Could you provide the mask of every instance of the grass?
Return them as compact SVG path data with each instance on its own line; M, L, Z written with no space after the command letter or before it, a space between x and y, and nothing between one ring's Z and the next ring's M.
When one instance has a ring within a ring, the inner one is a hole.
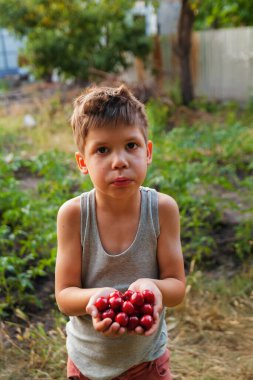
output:
M194 110L182 108L169 109L161 102L151 101L147 106L151 129L150 133L154 143L154 158L145 184L175 197L180 207L183 246L188 277L188 292L184 304L167 312L174 379L182 380L230 380L237 379L250 380L253 376L252 359L253 322L252 318L253 304L252 235L252 219L253 121L252 106L242 110L234 104L219 106L204 103L194 105ZM22 104L16 103L0 108L0 183L1 187L0 200L0 285L3 292L0 298L1 327L0 332L0 379L65 379L66 358L64 329L65 319L57 310L53 294L53 276L56 244L55 221L58 207L66 200L90 188L91 184L80 176L74 161L75 146L68 121L71 110L71 102L78 92L74 90L69 94L56 93L49 97L35 96L27 103ZM30 114L36 119L36 127L26 128L23 122L25 114ZM173 123L174 129L167 133Z
M253 320L252 316L253 306L253 272L251 268L229 280L222 278L217 279L207 278L202 274L195 285L188 287L188 294L183 305L179 306L172 314L168 314L168 329L172 325L171 335L172 363L172 368L175 374L175 379L200 380L230 380L237 379L250 380L253 375L252 349L253 329Z
M57 93L49 98L34 98L29 104L19 105L14 104L7 109L3 107L0 111L1 120L0 125L1 148L7 153L16 151L23 157L28 157L56 149L65 152L75 152L75 146L73 140L72 132L68 122L71 112L71 100L68 105L62 104L60 95ZM24 121L25 115L30 115L34 118L36 125L31 128L25 126ZM15 136L19 136L18 140Z
M27 322L26 324L12 323L7 323L1 326L1 330L2 342L0 346L0 351L1 355L0 364L1 370L0 375L0 379L10 379L20 380L25 378L34 379L50 379L54 380L59 379L63 379L66 371L65 367L66 362L65 338L61 322L61 327L54 326L54 328L45 328L45 324L41 322L34 324ZM9 359L11 357L11 364Z
M243 259L252 253L252 231L253 227L252 214L253 207L251 202L253 187L253 183L250 179L252 175L253 145L253 122L244 116L248 123L238 122L220 121L221 114L213 115L213 119L210 123L210 114L208 114L208 123L196 121L192 125L186 124L177 126L169 134L163 131L151 129L151 133L155 143L153 164L148 173L147 184L175 197L180 206L185 257L189 260L196 259L201 263L215 265L219 262L222 253ZM160 126L162 121L158 118Z
M253 320L252 316L253 308L253 266L230 279L207 277L205 273L193 272L189 275L187 293L184 303L176 308L167 310L167 322L170 340L169 345L171 352L171 369L175 379L180 380L251 380L253 375L252 351L253 329ZM23 315L18 313L17 323L4 322L1 327L2 340L0 344L0 378L5 380L29 378L29 380L47 379L56 380L65 379L66 363L66 357L64 327L65 319L57 312L53 312L45 317L44 324L41 320L32 323Z

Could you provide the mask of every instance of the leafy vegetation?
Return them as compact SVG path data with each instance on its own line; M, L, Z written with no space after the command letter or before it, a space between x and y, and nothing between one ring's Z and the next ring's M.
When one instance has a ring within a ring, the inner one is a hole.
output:
M253 26L253 7L252 3L245 0L237 0L239 1L231 0L218 0L214 2L210 0L189 0L196 14L195 24L195 28L198 30L210 28L234 27L243 26Z
M16 0L11 0L7 3L0 0L0 25L20 36L25 37L26 45L20 60L29 65L37 76L50 79L54 70L66 77L75 78L86 81L89 75L89 68L107 71L116 72L127 66L129 53L145 59L151 48L151 41L145 34L145 25L143 18L133 16L132 11L135 1L116 0L96 1L78 0L72 1L66 0L54 1L28 0L21 3Z
M248 114L243 115L248 124L236 121L236 110L232 104L217 111L226 115L226 120L221 123L206 125L199 123L190 126L186 125L173 129L170 133L162 132L161 125L166 125L167 115L159 104L155 108L153 101L147 105L148 112L153 114L152 122L156 120L155 115L159 113L160 117L157 117L157 124L152 124L151 134L155 142L154 159L147 178L147 184L173 196L177 199L181 211L182 223L182 234L185 257L188 262L193 258L205 265L219 263L223 255L237 259L246 259L252 251L252 234L253 228L251 195L253 188L253 184L250 178L252 171L253 136L252 131L252 119L249 123ZM160 119L164 115L164 122Z
M175 197L179 205L182 219L182 237L186 264L188 269L193 261L203 268L212 267L225 261L244 261L252 254L252 205L250 201L253 185L251 180L253 148L252 117L250 111L242 112L241 121L235 116L240 110L233 105L213 107L212 112L218 117L223 118L223 122L206 124L195 122L190 126L182 123L171 131L166 133L166 126L174 111L160 101L150 100L146 107L151 126L150 134L154 142L154 159L147 176L146 185L154 187ZM89 189L91 185L90 180L80 176L72 154L63 152L68 148L61 143L61 150L45 149L45 142L36 138L40 127L48 140L47 128L52 133L63 137L68 117L57 109L63 107L55 100L50 100L37 117L40 126L30 130L20 128L21 115L17 117L18 122L10 124L8 115L2 118L1 132L0 183L0 217L1 221L0 234L0 285L2 290L0 314L5 317L16 308L23 310L35 303L39 307L43 306L39 294L39 290L47 279L53 276L56 248L55 222L58 208L66 200ZM202 109L210 106L201 101ZM33 143L24 143L28 136ZM8 153L11 146L16 155ZM55 146L59 146L59 139L55 139ZM69 133L69 144L72 144L72 137Z
M174 108L152 98L146 105L150 126L150 136L154 142L154 158L145 184L175 196L180 208L182 221L182 239L187 268L187 295L184 303L177 308L167 311L166 318L170 339L172 373L179 379L200 380L214 379L218 380L252 379L253 371L250 352L252 345L252 287L253 281L252 262L252 195L253 119L252 99L243 111L236 103L219 104L202 99L195 100L191 110L178 106ZM62 379L66 372L65 324L66 319L55 307L53 292L53 277L56 248L56 216L59 206L67 199L91 188L90 180L80 175L74 160L74 147L72 134L68 124L70 105L62 102L63 95L57 94L48 99L34 99L26 107L8 106L8 112L1 108L0 135L0 306L0 336L0 359L1 375L8 379ZM29 129L23 127L23 117L29 111L36 120L36 127Z
M74 195L77 189L82 188L73 168L69 171L70 157L59 152L49 152L38 156L33 159L23 159L16 157L10 162L6 162L2 156L0 163L0 184L1 188L0 199L1 218L0 237L0 284L4 294L4 300L1 300L1 312L13 309L19 301L23 304L35 304L41 307L41 302L35 294L35 285L39 284L41 278L53 275L56 250L55 245L56 241L55 222L58 208L66 199ZM33 180L35 187L29 191L25 188L28 180Z

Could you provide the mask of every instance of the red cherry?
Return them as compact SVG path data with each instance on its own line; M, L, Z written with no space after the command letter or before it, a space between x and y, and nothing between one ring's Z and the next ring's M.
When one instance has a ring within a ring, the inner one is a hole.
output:
M102 319L109 318L113 321L115 317L115 311L112 309L108 309L102 313Z
M139 324L139 318L136 316L129 316L128 325L127 323L127 328L130 330L134 330Z
M131 297L130 299L131 303L135 306L142 306L144 303L144 298L142 294L143 293L137 292L135 292Z
M123 297L125 300L130 300L131 297L134 292L133 291L128 289L124 294Z
M149 330L152 327L153 323L153 319L151 315L144 315L140 320L140 324L145 330Z
M134 314L139 317L141 317L143 315L141 311L143 305L139 306L134 306L135 311Z
M128 323L128 321L129 319L127 314L123 312L121 312L117 314L115 318L115 322L119 323L121 326L125 327Z
M122 306L123 302L123 299L120 297L118 296L114 296L109 298L109 303L112 309L116 311L120 310Z
M101 312L107 309L109 305L108 300L106 297L100 297L96 300L95 304L96 308Z
M109 298L116 296L119 297L123 298L123 296L122 292L121 292L117 290L116 290L112 292L111 292L109 296Z
M144 298L145 303L147 303L153 305L155 300L155 297L153 292L147 289L148 290L144 290L142 293Z
M153 313L153 306L150 304L144 304L140 310L142 315L151 315L152 317Z
M122 311L129 315L133 314L135 311L133 304L129 301L125 301L122 306Z

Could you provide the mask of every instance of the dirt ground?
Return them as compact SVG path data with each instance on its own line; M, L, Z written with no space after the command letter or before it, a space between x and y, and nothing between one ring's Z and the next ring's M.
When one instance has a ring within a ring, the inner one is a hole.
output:
M168 313L168 328L170 336L171 358L171 367L175 380L253 380L253 291L249 296L240 294L237 287L233 296L233 287L229 289L230 283L223 284L220 290L218 281L217 286L213 285L211 289L192 289L188 288L189 292L186 298L185 303L171 313ZM248 279L248 285L252 287L252 280Z
M168 309L166 317L170 339L169 344L171 355L171 369L175 380L253 380L253 278L252 273L245 275L236 275L233 280L213 279L208 280L208 276L202 274L200 280L197 274L190 278L184 303L175 309ZM0 333L0 380L6 380L37 380L42 379L65 380L65 364L66 356L63 318L55 310L54 317L48 314L41 317L41 321L20 323L2 323ZM20 320L27 318L18 312Z
M167 310L167 323L169 335L169 346L171 353L171 368L174 380L253 380L253 268L241 273L234 274L228 279L221 273L203 273L194 271L188 278L187 295L183 304L174 309ZM65 320L56 309L51 313L49 304L45 311L27 316L17 309L14 318L10 321L0 321L0 380L65 380L66 357L64 327ZM13 105L11 100L6 101L5 112L17 111L14 107L18 107L17 102ZM172 127L178 123L177 118L182 118L180 111L172 122ZM37 103L39 108L42 103ZM198 113L197 117L202 116Z

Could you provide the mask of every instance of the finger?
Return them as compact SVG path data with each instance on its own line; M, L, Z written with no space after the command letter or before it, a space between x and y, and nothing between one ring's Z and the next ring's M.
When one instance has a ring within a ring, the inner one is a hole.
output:
M110 328L108 328L103 332L105 336L118 336L119 331L120 329L120 325L118 323L114 322L108 327Z
M160 317L160 313L159 312L154 310L153 316L155 324L157 322L159 322Z
M160 315L163 309L163 308L162 304L158 303L160 304L154 304L153 309L153 317L155 321L160 319Z
M158 319L154 319L154 323L150 329L146 331L145 331L144 335L147 336L149 336L153 334L157 329L159 325L159 317Z
M95 293L94 295L90 297L89 301L86 307L86 310L90 315L93 309L89 309L93 306L95 307L95 305L94 305L96 301L99 297L107 297L111 292L115 290L116 289L107 287L105 288L103 288ZM97 312L97 309L96 310Z
M121 335L125 334L127 330L126 328L122 327L120 327L118 334Z
M157 327L154 325L147 331L145 331L144 335L146 336L150 336L156 331Z
M87 313L89 309L90 310L91 307L95 307L95 305L94 305L97 298L98 297L93 296L91 297L90 297L89 301L86 307L86 309Z
M107 335L115 336L113 337L118 337L126 333L127 330L125 330L127 329L121 326L117 326L117 329L116 327L112 329L110 329L110 333Z
M136 283L132 283L129 287L128 289L134 291L138 291L139 289L138 285Z
M112 324L112 320L109 318L107 318L101 321L99 318L94 318L93 321L93 326L96 331L101 332L107 331L111 324Z
M141 326L137 326L134 331L135 331L135 333L139 335L143 335L144 334L144 330Z
M92 316L94 318L96 318L98 315L98 311L95 305L93 304L88 303L87 307L86 308L86 312Z
M120 328L120 324L116 322L112 323L112 324L110 328L111 332L112 333L116 334L118 332Z

